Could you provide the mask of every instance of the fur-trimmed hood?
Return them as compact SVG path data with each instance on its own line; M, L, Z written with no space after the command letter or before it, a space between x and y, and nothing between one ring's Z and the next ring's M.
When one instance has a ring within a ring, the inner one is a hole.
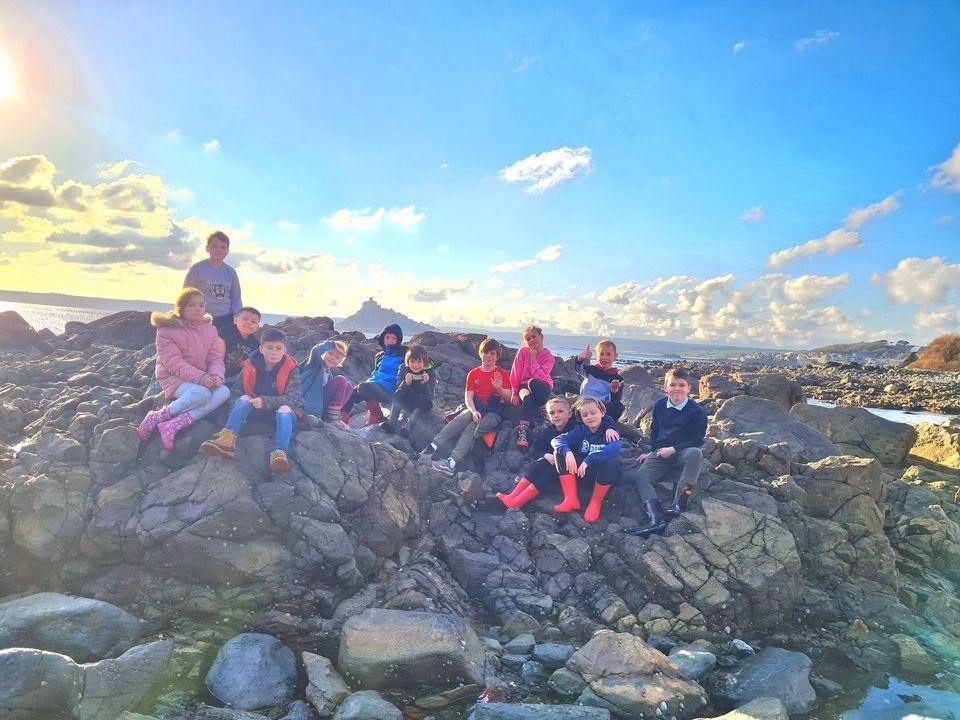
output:
M168 327L180 328L185 326L183 319L173 310L165 312L153 312L150 319L151 325L157 328ZM214 318L206 312L203 317L203 322L207 324L212 324Z

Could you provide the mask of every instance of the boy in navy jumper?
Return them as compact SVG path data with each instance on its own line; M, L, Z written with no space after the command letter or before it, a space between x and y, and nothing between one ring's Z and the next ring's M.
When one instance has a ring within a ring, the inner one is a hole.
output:
M551 443L557 454L557 468L566 468L566 473L560 477L564 493L564 501L553 509L558 512L569 512L580 507L577 495L576 478L592 479L594 483L592 496L583 515L584 521L591 523L596 522L603 501L613 484L619 481L621 470L620 456L621 440L608 441L604 424L605 408L602 402L593 398L582 398L575 404L575 411L582 423L569 432L555 437Z
M606 339L597 343L596 350L598 363L590 366L591 349L589 345L576 357L576 371L583 379L579 392L582 397L593 397L604 402L606 409L606 416L618 421L625 409L621 399L624 379L614 364L618 356L616 346L613 341Z
M683 511L700 472L702 461L701 447L704 441L707 424L706 412L690 397L689 373L678 367L667 371L664 382L667 397L659 400L654 404L651 431L651 452L638 457L636 465L628 471L629 478L635 481L641 498L645 504L651 522L638 532L645 535L663 529L671 517ZM665 511L656 493L653 483L674 477L675 491L671 507Z

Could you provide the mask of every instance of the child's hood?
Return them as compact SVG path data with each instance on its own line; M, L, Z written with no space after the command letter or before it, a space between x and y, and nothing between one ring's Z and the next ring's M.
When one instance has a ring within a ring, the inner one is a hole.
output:
M150 319L151 325L159 329L163 327L182 328L187 325L180 316L171 310L167 312L153 312ZM209 314L204 314L203 319L203 324L212 324L214 318Z
M386 349L384 342L384 338L385 334L390 333L394 334L398 339L397 346L402 345L403 337L403 332L399 325L394 323L386 326L383 329L376 338L378 343L382 348Z

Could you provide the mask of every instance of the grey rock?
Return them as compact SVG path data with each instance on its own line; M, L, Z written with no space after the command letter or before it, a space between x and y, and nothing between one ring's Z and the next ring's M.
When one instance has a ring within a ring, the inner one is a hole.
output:
M521 676L527 684L535 685L544 682L548 676L547 669L539 662L532 660L528 660L521 666Z
M95 661L130 647L140 637L140 626L136 618L118 607L102 601L53 593L39 593L0 604L0 648L25 647L61 653L81 662Z
M134 709L166 679L166 671L173 655L174 645L173 640L160 640L132 648L118 658L104 660L82 666L84 674L84 686L82 698L77 712L79 720L110 720L123 711Z
M206 685L211 694L226 705L241 710L252 710L270 708L290 702L296 697L297 679L296 659L293 652L273 636L259 633L243 633L232 638L219 651L206 677Z
M741 394L725 401L713 418L711 434L719 439L726 437L752 438L763 445L769 446L778 443L786 443L794 453L806 460L817 460L840 453L835 445L820 432L791 416L784 407L771 400Z
M288 708L287 714L280 718L280 720L314 720L314 715L307 703L302 700L295 700Z
M779 698L771 697L765 697L752 700L732 711L717 717L713 720L789 720L789 715L785 706Z
M403 716L400 710L385 700L375 690L366 690L351 694L340 704L334 716L334 720L402 720Z
M554 670L562 667L574 652L574 647L568 644L552 643L539 643L533 649L533 659L540 663L549 670Z
M755 655L744 658L737 670L711 675L708 686L714 698L735 705L759 698L779 698L790 714L810 711L816 701L816 694L809 679L812 662L805 654L769 646Z
M560 668L553 673L550 677L547 684L549 689L561 698L568 699L574 699L579 696L582 691L586 687L586 683L581 676L565 668Z
M370 609L350 618L343 627L337 664L346 678L361 686L369 688L425 686L447 688L458 683L483 683L485 653L475 633L461 618L434 613L396 610Z
M203 705L197 709L194 720L270 720L269 716L261 714L228 708L220 708Z
M841 453L876 458L882 465L901 466L917 439L917 432L911 424L890 421L862 408L837 406L830 408L799 403L790 409L790 415L804 422L819 431L836 445Z
M698 680L707 672L713 669L716 665L716 655L695 645L685 645L683 646L676 646L671 649L668 656L670 661L682 668L689 679Z
M611 716L609 710L597 708L572 705L550 705L530 703L485 703L477 705L474 713L477 720L610 720Z
M339 703L350 694L350 690L328 658L304 651L301 656L307 678L306 696L321 718L327 718L331 716Z
M447 557L447 563L458 582L471 596L477 596L484 590L486 578L489 574L500 567L500 560L495 556L487 553L473 552L459 548L450 552Z
M529 655L520 655L504 654L501 658L501 662L504 666L518 671L528 659L529 661Z
M533 651L536 641L533 635L528 633L522 633L512 639L504 645L504 653L514 655L525 655L529 656Z
M0 650L0 716L7 720L61 720L71 716L80 700L83 686L83 671L70 658L60 654L31 649L15 648Z

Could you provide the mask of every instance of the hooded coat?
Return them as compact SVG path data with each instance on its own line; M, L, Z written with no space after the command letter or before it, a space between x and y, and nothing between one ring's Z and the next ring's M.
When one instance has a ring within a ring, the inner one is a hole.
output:
M201 321L192 323L185 321L173 312L163 313L154 312L151 317L151 324L157 328L156 339L157 356L155 374L167 398L172 398L180 385L185 382L198 383L207 375L224 378L225 369L217 331L212 324L212 317L207 313Z
M384 349L374 357L375 367L369 379L382 386L392 394L396 387L399 370L404 361L407 347L402 344L403 332L398 324L390 324L383 329L377 337L377 342ZM398 343L388 348L384 343L384 336L388 333L393 333L398 339Z

